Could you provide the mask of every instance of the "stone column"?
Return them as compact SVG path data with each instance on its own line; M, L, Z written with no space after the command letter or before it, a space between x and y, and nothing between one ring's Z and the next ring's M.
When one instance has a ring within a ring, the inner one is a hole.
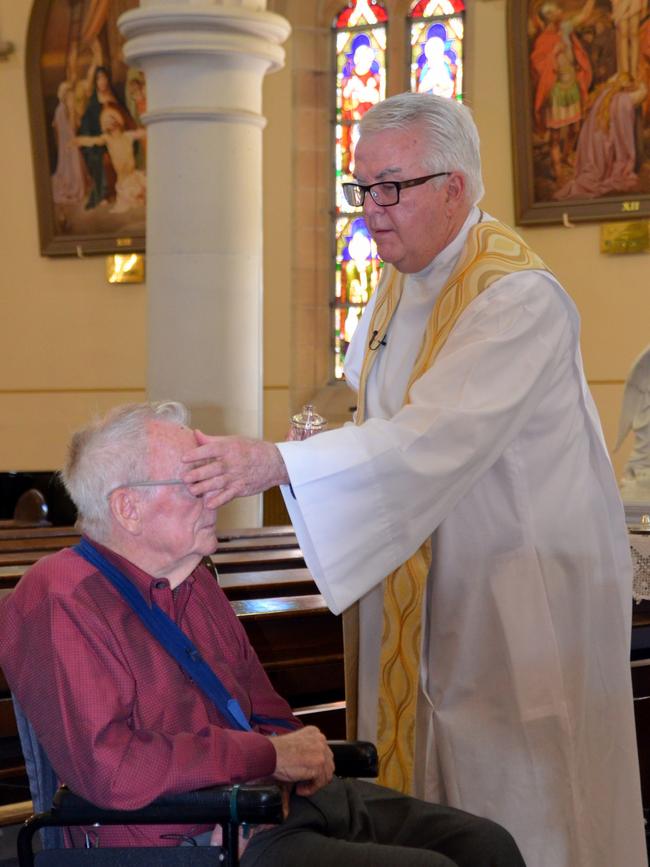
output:
M142 120L147 127L147 284L149 297L147 390L151 399L180 399L191 408L194 425L209 433L237 433L256 437L262 435L262 131L266 121L261 113L263 76L283 66L284 50L280 47L291 31L287 20L265 10L267 0L141 0L141 6L124 14L118 23L125 38L125 61L145 70L147 90L147 111ZM261 497L231 503L220 517L220 526L255 526L261 523Z

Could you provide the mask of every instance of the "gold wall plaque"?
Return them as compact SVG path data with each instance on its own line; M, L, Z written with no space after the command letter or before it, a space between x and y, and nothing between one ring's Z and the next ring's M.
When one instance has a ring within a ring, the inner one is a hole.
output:
M601 225L601 231L600 252L611 254L640 253L650 251L650 220L636 220L635 221L625 222L606 223Z
M106 260L106 269L107 279L109 283L140 283L144 282L145 274L145 258L143 254L129 253L123 254L116 254L108 256Z

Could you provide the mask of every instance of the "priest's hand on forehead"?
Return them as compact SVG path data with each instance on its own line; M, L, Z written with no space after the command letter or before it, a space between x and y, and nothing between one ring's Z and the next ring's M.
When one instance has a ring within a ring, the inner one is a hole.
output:
M197 447L186 453L182 458L183 463L188 465L187 471L182 473L183 480L195 496L205 496L208 508L215 508L223 505L238 497L254 495L263 492L269 488L289 481L285 465L280 452L274 444L259 440L235 436L212 437L196 429Z

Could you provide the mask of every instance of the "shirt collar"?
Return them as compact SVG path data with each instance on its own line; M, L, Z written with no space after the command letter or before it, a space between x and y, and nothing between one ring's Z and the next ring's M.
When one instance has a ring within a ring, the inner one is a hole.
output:
M163 577L154 577L124 557L88 536L83 537L94 546L111 562L121 570L132 583L136 585L145 598L148 598L154 589L162 589L161 582L169 588L169 581ZM196 579L196 570L201 566L200 562L193 572L178 586L181 587L186 584L190 587Z

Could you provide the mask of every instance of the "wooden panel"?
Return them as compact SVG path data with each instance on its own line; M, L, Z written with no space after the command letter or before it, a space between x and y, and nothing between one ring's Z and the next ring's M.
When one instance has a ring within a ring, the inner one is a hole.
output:
M279 487L274 487L263 493L263 517L265 525L284 524L288 523L290 519Z
M46 551L50 552L74 545L79 541L80 537L77 532L73 535L69 535L49 537L29 538L0 538L0 552L27 552L37 550Z
M13 705L10 697L0 698L0 738L11 738L16 737L18 733L14 714Z
M59 535L51 537L0 538L0 552L9 552L54 551L77 544L80 538L80 534L76 533L72 535ZM295 534L288 533L269 537L261 536L253 536L236 539L219 540L218 550L223 552L228 551L237 552L262 550L297 548L297 540Z
M33 813L33 807L31 799L14 803L0 804L0 827L4 827L14 825L21 824L29 818ZM2 797L2 787L0 787L0 800Z
M305 564L301 550L296 548L287 550L271 551L267 550L257 551L247 551L239 553L226 552L222 553L217 552L210 557L220 573L230 572L286 568L304 568ZM0 554L0 562L3 554Z
M314 725L320 729L329 740L344 740L346 736L345 705L345 701L339 701L325 704L294 709L294 713L304 725Z
M13 552L15 551L5 552L0 552L0 566L5 566L30 565L36 562L43 557L53 553L49 550L29 550L31 551Z
M218 582L230 600L275 596L312 594L318 591L307 567L263 569L255 562L253 571L228 571L228 566L220 566ZM12 590L29 567L28 565L8 566L0 566L0 594ZM277 562L271 565L278 566Z
M250 551L264 551L290 549L299 548L295 534L286 534L268 538L261 536L230 540L219 540L218 548L216 553L223 552L228 552L232 553Z
M220 573L257 570L292 568L305 568L305 563L300 549L292 545L286 548L282 546L276 550L261 547L257 550L249 550L244 547L239 550L231 550L217 551L211 558ZM0 582L6 586L16 582L26 570L26 568L52 552L48 550L31 550L29 551L0 551Z
M271 537L294 534L294 528L289 524L274 526L266 526L255 528L243 528L218 531L218 537L220 540L239 539L255 536L264 536Z
M310 572L307 568L227 573L219 575L219 583L229 600L238 600L267 597L306 595L317 593L317 589Z
M633 623L631 647L632 660L631 665L636 730L643 805L646 810L650 807L650 617L645 609L635 606L633 614Z
M14 588L28 567L0 567L0 570L7 570L6 574L0 574L0 593L4 593Z
M72 526L38 526L26 527L23 525L18 525L14 522L4 522L0 521L0 539L27 539L50 538L73 536L79 536L79 532Z
M635 698L641 698L650 697L650 658L648 659L632 661L632 674L633 694Z
M276 690L288 700L292 707L308 704L317 704L344 699L343 650L341 618L330 613L321 595L303 596L236 601L231 604L242 621L251 642Z
M72 536L80 536L79 532L74 526L37 526L31 527L19 526L12 522L0 522L0 539L27 539L50 538ZM270 539L290 535L295 535L293 528L289 523L281 526L231 529L231 530L218 531L218 537L220 541L226 541L253 538L266 538Z
M248 621L262 621L279 620L287 617L292 618L299 613L305 616L326 614L330 613L322 597L319 593L307 596L246 600L232 602L233 611L242 619L246 627Z
M634 700L634 708L637 738L637 746L639 758L639 764L643 805L647 809L650 803L650 698L640 698Z

